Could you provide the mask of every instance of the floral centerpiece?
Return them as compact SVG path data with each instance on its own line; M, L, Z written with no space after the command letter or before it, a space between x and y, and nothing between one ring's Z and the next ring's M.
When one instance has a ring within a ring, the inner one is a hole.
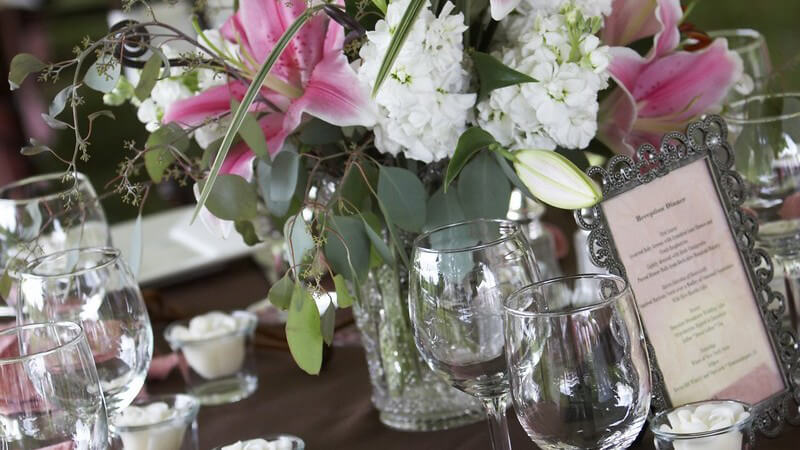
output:
M169 180L193 183L198 202L196 215L225 237L236 229L249 244L262 239L257 219L267 217L284 231L291 270L268 293L273 304L288 311L287 336L292 355L303 370L314 374L320 371L323 343L332 341L333 307L321 317L312 297L328 275L334 281L340 309L350 306L377 267L398 275L407 271L409 235L444 224L477 217L506 217L512 188L557 208L586 208L602 199L598 186L583 173L587 148L602 145L614 152L632 154L634 148L715 109L741 75L741 62L722 39L711 40L688 26L679 0L394 0L305 1L301 0L238 0L236 10L219 29L203 29L195 18L196 35L190 36L153 16L146 22L119 22L106 37L81 43L70 60L46 65L28 53L15 56L8 81L16 88L30 73L38 72L40 81L55 81L71 70L71 81L54 99L44 119L51 127L74 130L75 151L66 157L35 141L21 151L27 155L51 152L72 171L90 158L90 138L99 121L114 120L112 111L85 112L82 107L85 88L102 92L107 105L133 104L150 134L145 143L125 142L115 187L125 201L141 205L153 184ZM642 54L627 45L649 41L653 45ZM177 40L189 43L194 50L178 52L172 43ZM127 0L125 6L149 8L145 2ZM390 309L403 322L403 307Z

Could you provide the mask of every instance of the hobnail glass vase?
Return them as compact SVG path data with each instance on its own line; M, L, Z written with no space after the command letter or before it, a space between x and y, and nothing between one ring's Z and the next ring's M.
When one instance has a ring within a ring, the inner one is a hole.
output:
M389 427L409 431L429 431L447 429L481 421L484 417L480 403L474 398L451 387L433 373L421 358L416 349L408 317L408 275L385 265L371 270L367 281L360 286L362 301L354 303L353 310L357 325L360 329L372 386L372 400L380 415L380 420Z

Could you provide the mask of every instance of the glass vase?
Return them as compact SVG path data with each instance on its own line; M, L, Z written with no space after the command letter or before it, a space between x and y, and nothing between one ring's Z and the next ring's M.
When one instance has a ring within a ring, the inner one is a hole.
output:
M431 431L452 428L484 420L481 404L474 398L451 387L432 372L421 358L416 349L408 316L408 283L407 274L384 265L370 271L369 277L360 287L361 301L354 304L353 309L356 323L359 328L366 355L372 387L372 402L379 411L381 422L392 428L407 431Z

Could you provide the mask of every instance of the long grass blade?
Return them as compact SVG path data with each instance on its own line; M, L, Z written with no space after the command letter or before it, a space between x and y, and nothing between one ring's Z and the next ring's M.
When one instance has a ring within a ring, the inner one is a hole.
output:
M389 74L416 20L426 3L426 0L411 0L411 1L393 35L389 46L383 60L380 68L373 88L372 95L374 97Z

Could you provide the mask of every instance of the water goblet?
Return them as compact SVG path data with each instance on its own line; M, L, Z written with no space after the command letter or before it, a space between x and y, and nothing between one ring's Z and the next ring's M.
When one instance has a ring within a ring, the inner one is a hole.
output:
M105 247L66 250L41 257L30 262L19 274L19 298L17 304L17 322L24 323L63 320L72 320L82 325L93 356L110 415L131 404L143 385L153 352L153 334L145 305L137 283L117 249Z
M625 279L611 275L592 274L558 278L533 284L511 295L505 303L506 351L511 388L511 395L518 419L531 439L543 450L590 449L619 449L631 446L645 422L650 403L651 382L647 351L634 297Z
M414 243L410 281L409 313L417 347L423 358L434 372L456 388L482 400L486 408L493 449L510 449L506 418L509 385L504 352L503 325L503 302L509 294L539 278L535 259L525 236L519 225L511 221L479 219L440 227L419 236Z
M0 331L0 449L69 448L93 450L107 448L107 422L105 405L98 378L86 338L80 326L72 322L52 322L13 327Z

